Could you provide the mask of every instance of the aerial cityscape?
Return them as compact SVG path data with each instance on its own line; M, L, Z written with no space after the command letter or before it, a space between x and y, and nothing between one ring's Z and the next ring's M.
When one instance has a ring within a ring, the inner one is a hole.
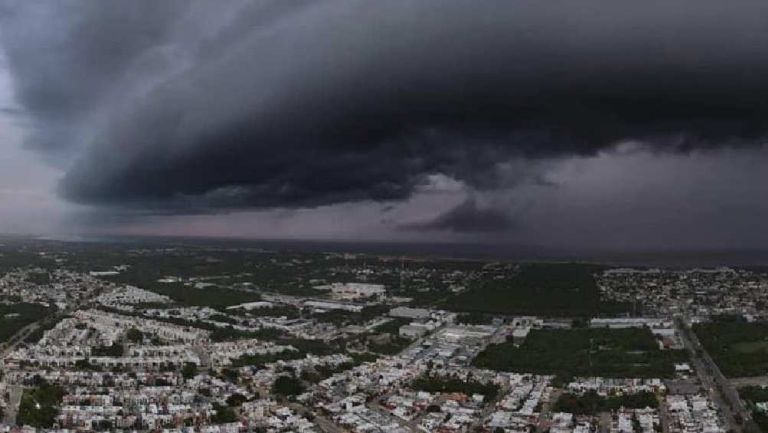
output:
M0 0L0 433L768 433L768 0Z
M268 249L229 243L177 241L83 243L7 238L0 245L1 431L92 431L390 433L533 432L667 432L755 432L768 430L768 269L756 267L681 268L624 267L568 262L535 263Z

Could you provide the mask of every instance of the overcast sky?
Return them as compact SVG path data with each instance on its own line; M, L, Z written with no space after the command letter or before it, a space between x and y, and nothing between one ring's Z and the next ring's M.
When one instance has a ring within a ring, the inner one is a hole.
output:
M768 4L764 1L464 1L138 0L130 1L72 0L0 1L0 232L52 234L139 234L364 240L467 241L575 248L768 248Z

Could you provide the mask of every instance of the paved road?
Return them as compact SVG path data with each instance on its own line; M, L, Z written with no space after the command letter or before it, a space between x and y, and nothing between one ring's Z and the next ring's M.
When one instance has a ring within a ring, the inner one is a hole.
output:
M11 386L8 391L10 396L9 400L9 404L6 411L4 419L4 423L10 425L15 425L16 417L22 394L24 388L20 386Z
M685 346L689 350L694 367L703 385L725 418L728 429L738 433L743 431L750 432L759 430L752 419L751 415L739 397L737 392L730 382L726 379L694 333L683 320L678 319L676 322ZM741 423L736 420L740 417L742 421Z
M542 410L535 431L538 433L543 433L549 430L551 424L552 408L559 398L562 393L562 390L558 388L554 388L550 394L548 399L542 406Z
M748 386L768 386L768 376L757 376L755 377L748 377L730 378L729 381L733 387L738 388Z
M664 397L660 396L656 396L659 401L659 415L661 428L663 433L669 433L669 423L670 425L668 409Z
M314 421L318 426L322 430L327 433L347 433L347 430L344 429L323 416L315 414L314 417Z
M200 360L200 365L198 366L201 370L207 368L211 366L210 362L210 358L209 351L206 347L202 346L193 346L192 350L197 354Z

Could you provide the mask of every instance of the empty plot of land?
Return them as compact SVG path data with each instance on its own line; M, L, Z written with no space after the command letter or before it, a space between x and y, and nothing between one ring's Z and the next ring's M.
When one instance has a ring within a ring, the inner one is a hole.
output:
M611 302L602 301L593 274L602 270L602 266L582 264L529 264L523 266L518 273L510 278L481 280L477 282L474 287L445 301L445 307L455 311L504 314L528 314L550 316L589 316L626 311L626 306Z
M653 377L672 377L674 373L674 363L686 361L687 357L684 351L670 351L660 350L655 338L648 329L583 329L561 330L533 330L519 348L509 342L490 346L478 355L474 362L477 366L496 370L545 374L556 374L562 377L581 376L630 377L646 378Z
M719 318L707 323L697 324L693 328L699 339L725 376L732 377L742 377L768 375L768 322L757 322L749 323L741 319L727 317L729 318Z

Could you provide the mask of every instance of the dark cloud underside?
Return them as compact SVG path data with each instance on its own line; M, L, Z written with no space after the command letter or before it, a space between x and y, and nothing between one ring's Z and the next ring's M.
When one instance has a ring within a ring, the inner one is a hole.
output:
M226 10L217 2L133 2L10 2L3 15L5 48L16 79L20 103L41 122L33 143L45 152L65 154L69 168L60 188L65 197L76 202L153 209L301 207L360 200L406 199L431 174L440 173L480 190L498 186L497 164L512 157L537 158L593 154L622 140L642 140L661 150L681 151L695 147L740 146L763 142L768 122L768 3L761 1L543 2L539 1L245 2L233 1ZM457 230L467 218L487 218L485 226L507 224L469 203L434 221L433 225ZM18 32L31 24L45 31Z
M503 232L515 228L516 224L513 218L504 211L490 207L479 207L476 200L470 198L453 208L431 220L423 222L402 225L400 229L416 231L445 231L465 233L492 232Z

